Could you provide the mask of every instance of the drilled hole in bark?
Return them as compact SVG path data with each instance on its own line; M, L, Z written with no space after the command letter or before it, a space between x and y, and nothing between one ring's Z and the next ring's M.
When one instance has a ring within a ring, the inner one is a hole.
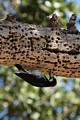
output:
M48 45L47 47L52 47L52 45Z
M40 53L40 51L37 51L37 53Z
M75 48L78 50L79 52L79 48Z
M69 48L65 48L68 50L69 50Z
M50 36L47 37L50 38Z
M64 64L61 65L64 67Z
M68 44L64 44L65 48Z
M47 42L48 43L52 41L48 39Z
M25 51L22 51L22 53L25 53Z
M36 32L35 35L37 36Z
M31 51L34 51L32 47Z
M19 28L22 28L20 27L22 26L18 25Z
M59 55L57 55L57 58L59 58Z
M80 38L77 37L76 39L79 40Z
M31 30L30 32L32 34L33 34Z
M24 32L24 29L21 29L22 32Z
M57 39L56 42L57 43L58 43Z
M68 46L71 48L72 48L72 46Z
M9 26L10 31L11 30L11 26Z
M27 40L27 44L30 44L29 40L28 42Z
M27 36L27 33L24 34Z
M66 72L69 73L69 71Z
M22 58L25 59L25 57Z
M36 45L39 46L39 44Z
M30 45L28 45L28 48L30 48Z
M65 56L63 56L63 59L65 59Z
M50 54L47 55L50 56Z
M39 40L39 38L34 38L37 40Z
M59 42L62 43L62 41Z
M74 71L72 71L72 74L76 72Z
M72 44L75 46L75 43Z
M37 62L40 62L39 58L38 60L37 58Z
M26 54L27 57L29 54Z
M52 40L55 40L53 39L55 38L51 37Z
M51 28L51 32L52 31L55 29Z
M43 38L42 34L40 37Z
M19 58L16 59L19 60Z
M57 37L58 40L61 40L59 39L61 38Z
M55 62L54 64L55 68L57 66L57 62Z
M55 68L53 68L53 71L55 71Z
M46 60L46 57L44 57L44 60Z
M17 25L15 28L16 29L18 29Z
M30 37L28 37L28 40L32 40L32 38Z
M24 47L26 48L28 46L25 45Z
M57 33L55 34L59 36L61 34L59 32L55 32Z
M75 59L77 59L77 56L74 56Z
M30 60L34 60L36 58L31 58L30 56ZM32 64L33 64L33 63L32 62Z
M29 54L29 51L27 51L27 54Z
M3 28L0 28L0 30L3 30Z
M58 59L59 64L61 64L61 61Z

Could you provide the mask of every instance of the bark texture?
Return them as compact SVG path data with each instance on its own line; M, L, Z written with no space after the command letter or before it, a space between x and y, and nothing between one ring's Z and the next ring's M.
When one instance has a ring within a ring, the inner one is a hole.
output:
M54 29L54 27L43 27L35 25L31 25L26 23L23 23L16 21L14 17L9 17L9 15L6 19L1 21L0 24L0 65L3 65L12 66L15 64L21 64L21 65L26 67L27 70L36 69L44 73L48 73L51 69L51 71L54 75L61 76L77 78L80 78L80 32L79 32L73 28L74 29L70 29L68 24L68 26L69 30L61 29L60 28Z

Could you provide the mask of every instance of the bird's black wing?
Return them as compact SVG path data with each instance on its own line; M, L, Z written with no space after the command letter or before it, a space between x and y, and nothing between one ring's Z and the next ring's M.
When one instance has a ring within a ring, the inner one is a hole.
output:
M52 81L50 81L46 78L47 77L42 74L42 73L39 75L36 74L38 73L34 74L32 73L34 72L26 71L21 67L19 66L21 65L17 65L17 67L20 71L21 69L21 71L15 73L15 74L30 84L37 87L46 87L55 86L56 84L57 83L55 78L53 76ZM22 70L23 70L23 71L22 72Z
M17 64L14 65L19 69L17 70L20 70L26 72L26 71L21 65Z

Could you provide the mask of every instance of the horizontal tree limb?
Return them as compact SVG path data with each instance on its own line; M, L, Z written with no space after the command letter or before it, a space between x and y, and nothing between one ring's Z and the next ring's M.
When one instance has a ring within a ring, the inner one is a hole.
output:
M55 29L48 27L43 27L35 25L31 25L26 23L22 23L17 21L13 18L14 19L8 19L8 18L6 19L1 21L0 24L0 65L3 65L12 66L15 64L21 64L21 65L26 67L27 70L38 69L42 72L44 73L48 73L51 69L51 71L54 75L61 76L76 78L80 78L80 32L77 33L73 31L74 32L70 33L66 30L62 29Z

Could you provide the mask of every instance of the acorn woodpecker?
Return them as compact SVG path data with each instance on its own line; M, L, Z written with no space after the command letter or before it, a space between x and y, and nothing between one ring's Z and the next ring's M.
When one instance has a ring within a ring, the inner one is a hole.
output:
M23 68L22 67L21 65L17 64L14 65L18 68L19 72L15 72L16 75L24 80L30 84L37 87L49 87L54 86L58 83L57 82L55 78L50 76L50 79L47 78L47 77L37 70L32 71L28 71Z

